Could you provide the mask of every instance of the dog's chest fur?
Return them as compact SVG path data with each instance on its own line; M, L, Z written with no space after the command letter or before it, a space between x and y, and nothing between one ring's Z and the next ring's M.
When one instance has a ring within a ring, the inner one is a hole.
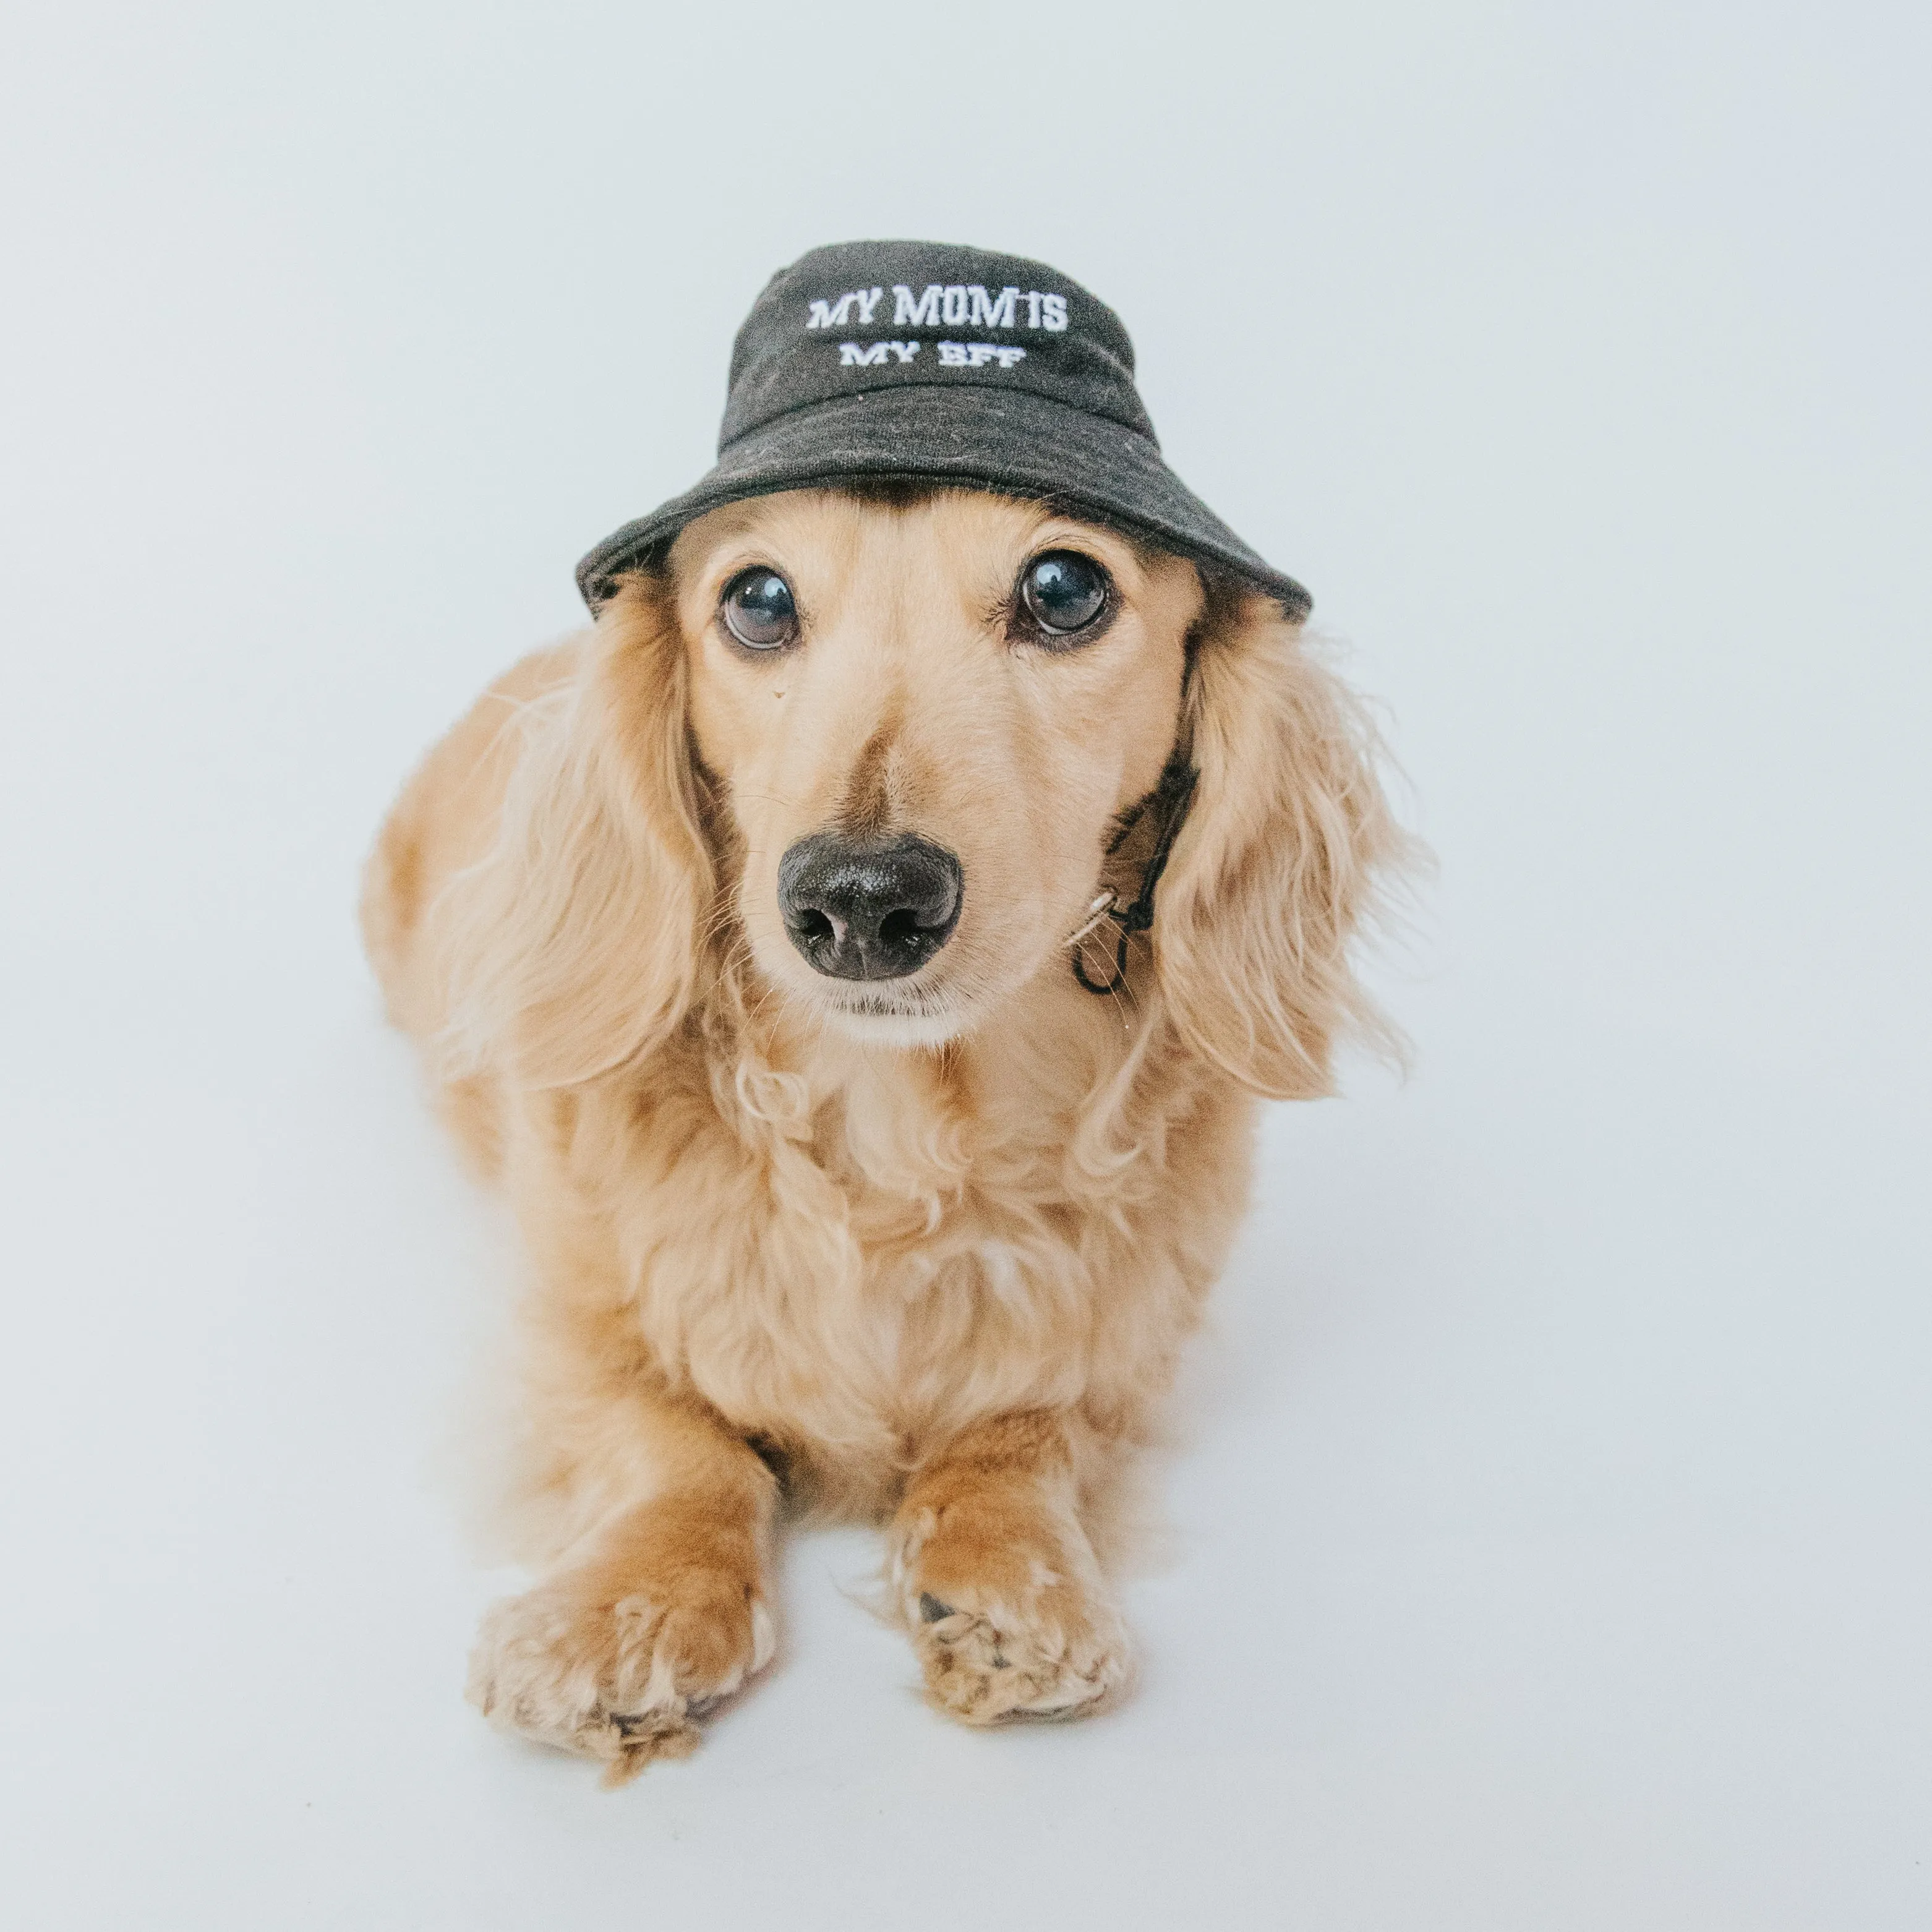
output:
M697 1044L660 1059L644 1085L609 1089L575 1108L550 1143L565 1162L580 1210L572 1244L610 1246L603 1279L665 1378L700 1395L737 1426L781 1443L848 1496L886 1487L927 1445L982 1416L1038 1406L1082 1408L1108 1429L1132 1428L1160 1388L1222 1252L1245 1188L1249 1105L1228 1083L1187 1070L1157 1042L1105 1106L1108 1015L1074 1009L1036 1034L930 1055L862 1052L830 1044L726 1076Z

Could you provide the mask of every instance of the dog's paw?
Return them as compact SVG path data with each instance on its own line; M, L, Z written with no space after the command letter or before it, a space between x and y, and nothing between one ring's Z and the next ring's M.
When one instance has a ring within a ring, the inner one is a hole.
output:
M1130 1650L1124 1625L1082 1534L1057 1534L1039 1522L1016 1538L988 1536L989 1524L968 1524L951 1508L938 1515L921 1510L895 1543L893 1570L901 1606L922 1669L928 1698L940 1709L968 1724L984 1726L1011 1719L1066 1719L1097 1712L1125 1689L1131 1675Z
M737 1570L684 1568L660 1583L645 1578L620 1595L569 1575L495 1605L484 1617L471 1660L467 1696L498 1727L604 1761L607 1786L622 1784L656 1759L687 1756L699 1741L695 1718L766 1665L775 1649L775 1624L763 1598Z

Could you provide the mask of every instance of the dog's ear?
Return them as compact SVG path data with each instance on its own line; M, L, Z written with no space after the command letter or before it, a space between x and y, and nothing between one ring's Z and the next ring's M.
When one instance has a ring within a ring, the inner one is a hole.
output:
M1332 1048L1351 1031L1400 1058L1402 1044L1355 980L1348 945L1408 843L1390 814L1376 767L1376 736L1360 703L1307 650L1300 628L1267 598L1210 584L1207 610L1198 628L1186 715L1198 778L1192 806L1160 890L1154 938L1161 991L1176 1025L1187 1042L1254 1091L1280 1098L1311 1098L1332 1091Z
M456 876L440 898L434 915L448 996L442 1042L453 1068L506 1066L526 1085L554 1086L582 1081L636 1060L663 1039L693 1003L699 965L699 927L710 905L714 872L700 820L687 727L688 667L668 587L653 577L626 577L602 607L574 674L523 707L512 724L524 736L491 845L480 862Z

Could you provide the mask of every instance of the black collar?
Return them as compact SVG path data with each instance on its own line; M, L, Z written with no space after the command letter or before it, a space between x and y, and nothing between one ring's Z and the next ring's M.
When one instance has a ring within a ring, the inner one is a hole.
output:
M1118 992L1125 983L1129 943L1134 934L1150 930L1154 922L1156 890L1190 806L1198 776L1187 748L1177 742L1155 788L1122 814L1106 850L1109 857L1117 854L1142 819L1152 812L1157 828L1153 850L1144 867L1136 898L1124 908L1108 906L1097 910L1093 925L1111 919L1118 932L1114 973L1106 981L1097 983L1086 974L1079 945L1091 925L1077 936L1072 948L1072 970L1080 986L1091 994L1104 997Z

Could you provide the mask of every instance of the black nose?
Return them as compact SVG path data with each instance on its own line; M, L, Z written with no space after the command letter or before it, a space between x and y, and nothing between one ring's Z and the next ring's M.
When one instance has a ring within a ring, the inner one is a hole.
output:
M926 839L908 834L884 840L854 838L829 831L810 836L794 844L779 863L778 897L782 916L793 944L818 972L840 979L871 980L898 978L915 972L946 944L956 925L963 896L962 869L953 854Z

